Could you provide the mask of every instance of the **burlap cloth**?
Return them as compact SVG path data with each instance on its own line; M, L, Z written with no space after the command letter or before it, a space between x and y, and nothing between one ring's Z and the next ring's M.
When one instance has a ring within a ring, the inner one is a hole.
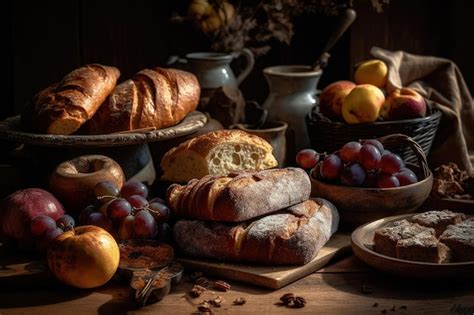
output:
M386 63L389 69L386 90L390 92L397 88L410 87L416 90L425 97L432 106L439 109L442 113L441 122L428 158L431 168L450 162L454 162L462 168L468 170L472 175L474 171L474 104L468 88L458 67L451 61L443 58L410 54L403 51L389 51L374 46L370 53L376 58L382 60Z

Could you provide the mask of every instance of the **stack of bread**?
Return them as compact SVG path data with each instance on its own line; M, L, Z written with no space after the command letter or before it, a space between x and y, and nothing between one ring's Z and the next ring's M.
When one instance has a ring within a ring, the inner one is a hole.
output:
M396 221L386 226L375 231L374 238L374 248L376 252L389 256L408 260L438 263L445 263L455 261L474 261L474 218L466 218L465 214L453 212L448 210L441 211L430 211L413 216L411 220L404 220Z
M195 76L191 73L175 69L155 68L142 70L129 79L120 84L116 85L120 72L117 68L98 64L90 64L74 70L68 74L59 82L53 84L38 93L24 108L21 115L22 123L25 130L33 132L60 135L68 135L76 132L80 129L86 134L102 134L134 130L144 128L154 128L159 129L172 126L181 121L187 114L196 109L199 100L200 90L199 84Z
M167 190L167 202L175 216L179 218L173 229L175 242L181 252L190 256L241 262L254 262L264 264L305 264L312 260L337 229L339 217L335 207L324 199L310 199L311 185L309 177L305 171L299 168L268 169L278 164L271 153L271 146L262 139L241 131L230 131L226 130L203 135L186 142L168 152L162 161L165 178L180 181L195 177L184 184L172 184Z

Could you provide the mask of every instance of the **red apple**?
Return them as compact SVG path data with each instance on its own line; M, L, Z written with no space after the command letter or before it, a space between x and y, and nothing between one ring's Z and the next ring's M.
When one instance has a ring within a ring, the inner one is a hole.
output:
M69 285L80 288L92 288L100 286L109 281L115 273L119 265L120 255L119 247L111 234L99 227L86 225L65 232L57 237L48 248L47 258L49 267L55 276L61 281Z
M346 97L356 85L350 81L337 81L325 87L319 97L319 105L321 113L327 117L334 120L342 121L342 105Z
M424 117L426 114L426 103L423 97L419 93L414 90L410 88L403 88L401 89L397 89L391 92L387 98L381 110L380 114L384 119L389 120L395 120L410 119Z
M106 181L110 181L119 189L123 186L125 179L123 171L119 164L112 159L108 157L100 155L84 155L59 164L53 172L50 179L50 187L52 192L62 201L69 212L77 213L85 207L96 200L93 191L94 187L100 182Z
M33 244L33 238L30 229L30 222L36 217L40 215L46 215L56 220L64 214L64 209L60 202L49 192L38 188L30 188L17 191L6 197L0 204L0 234L18 241L19 245L23 247L31 247Z

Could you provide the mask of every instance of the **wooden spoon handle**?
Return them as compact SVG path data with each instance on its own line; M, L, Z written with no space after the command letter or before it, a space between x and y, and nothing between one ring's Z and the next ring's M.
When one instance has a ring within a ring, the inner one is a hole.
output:
M330 56L328 52L346 31L355 20L357 16L356 12L352 8L348 8L342 12L340 16L340 23L336 29L331 35L321 55L312 66L313 70L319 70L325 67Z

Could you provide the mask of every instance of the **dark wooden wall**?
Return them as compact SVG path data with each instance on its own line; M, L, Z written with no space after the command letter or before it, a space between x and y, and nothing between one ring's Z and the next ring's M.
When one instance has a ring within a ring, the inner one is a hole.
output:
M206 45L199 36L170 23L169 18L173 10L182 6L183 1L119 0L113 1L74 0L62 1L56 0L44 1L6 0L1 15L2 25L0 33L5 44L2 68L7 79L1 89L3 100L0 105L0 119L17 113L26 101L38 90L59 79L74 68L86 63L97 62L116 66L121 70L123 79L146 67L164 65L169 55L206 49ZM460 67L470 88L474 91L474 48L470 42L474 1L466 0L443 1L427 0L393 0L382 14L375 13L367 1L355 1L358 18L352 28L333 49L330 63L323 76L320 87L334 80L351 78L353 64L369 57L369 49L374 45L393 50L403 49L413 53L445 57L454 60ZM262 101L268 91L261 70L268 65L296 63L308 64L313 61L329 35L335 18L316 15L299 17L295 22L296 33L290 47L276 43L269 54L258 59L254 71L241 87L247 98Z

